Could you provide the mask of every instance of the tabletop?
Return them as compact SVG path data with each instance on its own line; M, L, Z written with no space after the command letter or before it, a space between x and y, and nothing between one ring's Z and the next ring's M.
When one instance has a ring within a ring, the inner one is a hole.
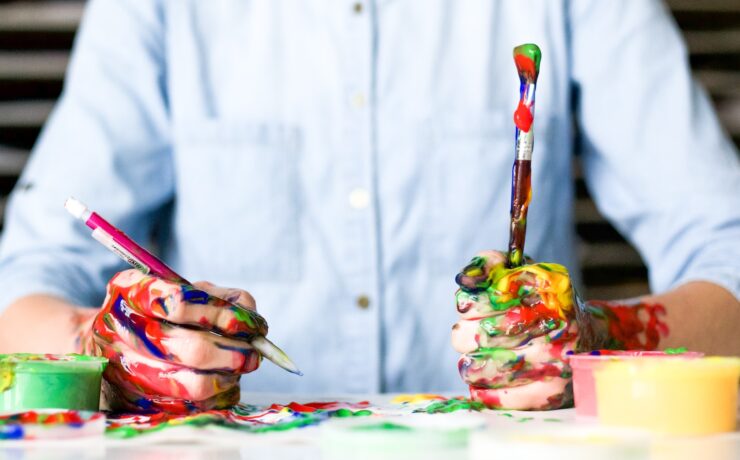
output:
M186 460L203 458L234 459L288 458L295 459L402 459L468 459L529 458L546 454L547 458L654 459L703 459L736 460L740 458L740 432L698 437L669 437L652 435L636 430L601 426L596 420L577 417L573 409L528 412L516 411L471 410L450 395L293 395L264 393L244 395L245 430L228 428L196 419L143 429L134 433L112 430L109 420L108 434L96 433L70 439L0 440L0 459L58 459L141 458ZM294 423L297 414L301 423Z

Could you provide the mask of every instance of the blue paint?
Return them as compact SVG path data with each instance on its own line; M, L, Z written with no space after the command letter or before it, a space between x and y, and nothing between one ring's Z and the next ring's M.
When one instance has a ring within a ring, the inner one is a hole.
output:
M13 424L11 425L0 425L0 440L12 440L23 439L24 435L24 431L22 425L18 424Z
M140 398L135 401L136 405L143 410L148 410L152 408L153 402L152 400L145 398Z
M204 291L187 286L182 286L182 292L183 300L188 303L194 304L198 304L202 305L208 303L210 299L210 295Z
M121 295L119 295L110 311L112 316L124 327L132 332L153 356L165 360L172 360L173 356L164 354L149 338L146 332L146 323L155 320L149 319L130 308Z

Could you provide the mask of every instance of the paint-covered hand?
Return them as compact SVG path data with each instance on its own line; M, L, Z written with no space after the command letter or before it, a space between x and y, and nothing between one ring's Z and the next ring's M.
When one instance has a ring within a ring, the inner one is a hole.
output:
M262 357L246 341L255 334L266 335L267 323L255 312L255 300L244 290L221 288L206 282L197 283L193 286L176 284L133 270L119 272L110 280L104 305L83 334L82 343L85 353L105 356L110 362L104 373L104 395L112 409L137 411L154 409L177 413L228 407L238 402L240 375L256 370Z
M479 253L457 276L456 281L460 288L456 294L457 307L462 319L453 326L452 341L454 348L463 354L458 364L462 378L470 387L472 398L494 408L529 410L557 409L572 402L570 387L571 372L567 362L567 353L576 348L579 328L576 301L567 270L561 265L545 263L529 264L513 269L507 269L505 254L494 251Z

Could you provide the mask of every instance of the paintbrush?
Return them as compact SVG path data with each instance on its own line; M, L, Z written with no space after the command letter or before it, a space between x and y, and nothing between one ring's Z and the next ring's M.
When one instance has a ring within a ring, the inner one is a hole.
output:
M520 99L514 115L514 121L516 126L515 135L515 159L512 171L512 179L510 235L507 262L509 268L520 267L522 263L525 239L528 207L531 199L531 162L534 140L533 126L536 84L538 76L541 57L541 52L538 46L534 44L524 44L514 48L514 59L520 80Z

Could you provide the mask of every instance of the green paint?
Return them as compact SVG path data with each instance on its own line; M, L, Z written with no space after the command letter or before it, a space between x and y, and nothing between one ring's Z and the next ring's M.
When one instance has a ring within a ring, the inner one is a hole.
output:
M541 51L539 47L535 44L524 44L514 48L514 56L518 55L527 57L533 61L535 65L535 69L538 74L540 66L541 58Z
M455 412L459 410L476 411L481 411L487 407L482 403L466 399L457 399L455 398L442 401L437 401L422 409L419 409L414 412L424 412L428 414L447 413Z
M332 417L344 418L351 417L356 417L367 416L372 415L372 411L368 410L362 410L354 411L345 408L341 408L329 414Z
M506 302L499 302L495 300L492 295L491 300L491 304L494 310L499 311L507 310L511 307L521 305L521 298L514 298Z
M76 410L98 410L102 373L107 362L106 358L102 358L80 355L64 355L52 356L32 354L0 355L0 411L22 411L43 408L52 408Z
M360 417L373 415L373 411L365 409L355 411L345 408L330 411L319 410L311 413L295 413L292 418L286 421L263 425L252 425L235 422L224 417L210 413L203 413L184 418L178 418L142 428L137 428L127 425L109 427L106 431L107 437L125 439L156 432L165 429L180 426L200 427L215 426L242 432L255 433L281 432L319 424L326 419L335 417L339 418ZM235 416L248 416L259 410L256 406L246 405L237 405L230 410Z
M486 359L498 362L504 364L504 363L515 362L518 358L516 353L512 350L500 347L480 347L477 351L468 354L471 358L478 359Z
M534 420L534 418L532 417L523 417L516 420L518 423L522 423L527 422Z
M497 336L501 334L501 330L498 330L499 320L500 317L489 317L485 318L479 322L479 326L487 335L492 337Z
M562 419L552 418L544 418L546 419L542 419L546 422L563 422L563 420Z
M250 311L234 305L231 309L234 314L235 318L239 321L247 324L250 328L255 329L255 322Z
M513 418L513 415L510 413L500 413L497 415L506 417L510 418Z
M676 348L666 348L664 351L665 354L672 355L682 354L687 352L688 351L686 347L678 347Z
M378 423L354 427L350 428L355 431L408 431L406 432L414 430L410 427L389 422L382 422Z

